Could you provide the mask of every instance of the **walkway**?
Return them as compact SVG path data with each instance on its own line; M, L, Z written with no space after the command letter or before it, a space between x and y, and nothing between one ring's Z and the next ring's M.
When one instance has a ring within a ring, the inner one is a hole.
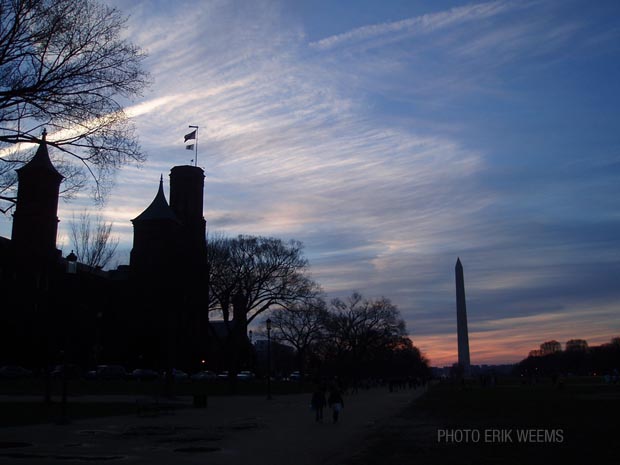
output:
M186 409L150 417L127 416L102 418L78 421L65 425L41 425L0 429L0 464L46 465L55 463L158 464L174 465L195 464L223 465L236 464L267 465L290 465L336 464L359 451L364 438L377 423L395 414L422 393L422 389L388 393L386 389L374 389L345 397L345 406L339 424L331 424L327 409L325 423L316 423L309 407L310 394L281 396L268 400L258 397L210 397L207 409Z

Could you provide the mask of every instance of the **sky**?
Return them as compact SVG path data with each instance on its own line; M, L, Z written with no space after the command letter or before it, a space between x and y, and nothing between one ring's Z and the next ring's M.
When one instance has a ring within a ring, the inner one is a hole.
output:
M183 136L198 124L198 165L205 169L205 216L209 233L264 235L303 241L312 276L322 285L328 297L344 297L357 290L369 298L388 297L400 308L413 341L437 367L457 361L454 265L459 256L464 267L472 364L517 362L544 341L584 338L593 346L620 335L620 29L618 1L555 0L467 2L462 1L204 0L107 0L129 17L126 36L150 54L145 63L154 84L127 107L149 160L141 167L126 167L118 174L115 188L100 212L120 235L119 260L127 264L132 237L131 220L146 208L156 194L160 173L166 178L172 165L190 164L194 153L184 149ZM70 249L66 229L73 213L93 204L83 197L60 204L59 248ZM0 218L0 235L10 236L10 218Z

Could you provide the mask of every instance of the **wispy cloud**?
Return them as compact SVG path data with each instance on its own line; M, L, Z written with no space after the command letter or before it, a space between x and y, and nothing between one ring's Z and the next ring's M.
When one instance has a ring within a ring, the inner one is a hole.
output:
M325 50L358 42L371 40L386 35L396 35L400 38L417 34L422 34L436 31L440 29L473 21L477 21L504 13L522 6L515 2L499 1L494 1L453 8L449 10L405 19L396 21L364 26L310 43L309 47L321 50Z
M573 106L560 106L579 90L582 102L595 91L575 79L562 88L563 80L587 73L593 50L614 56L613 32L591 26L597 19L587 15L566 15L556 2L485 2L349 30L308 44L303 26L275 2L188 1L184 3L132 2L131 36L150 50L149 66L156 82L143 101L129 108L150 158L145 167L124 169L118 176L118 185L102 212L121 234L127 251L131 246L131 220L154 198L160 174L194 157L181 143L189 123L201 125L199 164L206 169L205 215L210 232L272 235L303 240L314 276L333 297L358 290L369 296L387 295L399 306L415 341L437 363L456 359L454 308L454 261L460 255L465 267L473 358L474 362L516 360L547 338L585 337L595 342L620 331L612 311L620 296L610 276L616 276L620 231L616 199L620 193L616 137L604 131L618 110L607 106L605 119L594 111L586 122L599 129L586 134ZM87 199L61 206L61 229ZM586 38L593 34L601 39L588 46Z
M370 296L386 294L400 306L415 340L436 362L455 356L455 344L450 344L454 328L453 268L456 255L461 255L466 266L474 360L513 360L557 329L560 321L572 322L591 301L592 293L583 288L575 306L556 296L569 276L561 266L542 267L541 256L554 265L569 257L582 264L588 256L574 254L582 232L567 237L558 230L534 227L531 221L530 193L522 191L524 176L511 189L511 179L490 168L493 156L462 143L462 129L434 123L442 107L468 114L453 102L469 94L482 98L492 94L489 82L499 89L496 72L516 61L561 48L579 31L579 23L555 22L545 15L535 19L536 4L498 1L465 6L413 18L363 27L307 44L299 25L287 20L272 3L243 10L226 3L212 3L192 16L170 6L171 24L148 20L134 28L150 47L157 89L136 120L152 160L141 172L123 174L118 181L141 179L130 195L120 190L124 211L109 211L126 219L146 206L154 193L157 178L184 155L180 138L188 123L201 125L201 163L206 167L206 217L210 231L271 235L304 240L314 275L331 295L343 295L357 289ZM405 117L390 114L390 107L378 108L370 103L376 94L414 104ZM542 175L530 184L549 191L549 176ZM616 295L609 293L591 308L607 308ZM584 335L590 337L600 328L584 322ZM169 26L187 21L184 31ZM528 13L515 21L515 10ZM607 310L597 313L602 321L608 316ZM498 181L489 184L484 176L492 176ZM395 49L396 41L409 45ZM430 54L444 61L428 60ZM510 329L519 320L519 330Z

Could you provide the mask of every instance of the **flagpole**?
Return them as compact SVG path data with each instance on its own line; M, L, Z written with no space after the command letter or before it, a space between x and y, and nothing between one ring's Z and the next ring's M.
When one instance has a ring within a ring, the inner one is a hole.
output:
M198 130L199 126L191 125L189 125L189 128L193 128L196 130L195 145L195 156L194 161L196 167L197 165L198 147Z

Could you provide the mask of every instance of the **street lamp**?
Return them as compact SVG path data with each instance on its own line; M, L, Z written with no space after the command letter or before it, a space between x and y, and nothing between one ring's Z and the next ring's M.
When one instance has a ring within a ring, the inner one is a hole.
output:
M99 311L96 315L95 330L95 342L93 354L96 368L99 364L100 360L100 356L102 352L103 348L102 343L102 326L103 312Z
M66 270L67 274L76 274L77 272L77 257L73 250L72 250L69 255L67 255L66 259L67 263Z
M62 383L61 388L61 416L60 423L64 424L68 423L67 412L67 371L66 354L65 350L61 350L60 355ZM67 275L77 275L77 257L73 250L66 258L66 271ZM65 331L63 335L64 336L63 345L66 346L67 344L68 333L66 333L66 327L67 316L65 313L63 324ZM75 284L71 281L75 278L71 278L69 282L72 288Z
M66 370L67 370L65 350L60 350L61 374L61 411L61 415L59 423L64 424L68 423L67 412L67 375Z
M267 347L267 399L271 401L271 341L271 323L272 325L271 319L268 318L266 321L267 337L268 342Z

